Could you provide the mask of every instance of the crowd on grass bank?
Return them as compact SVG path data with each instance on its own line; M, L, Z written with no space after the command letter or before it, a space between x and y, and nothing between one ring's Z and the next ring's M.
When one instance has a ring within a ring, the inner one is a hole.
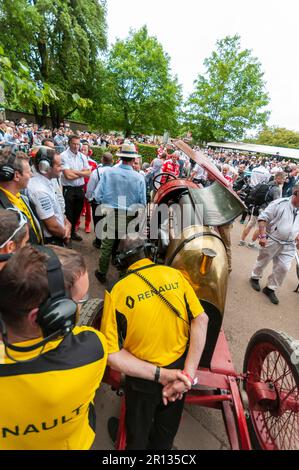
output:
M123 144L124 138L121 134L115 133L105 133L86 131L73 131L69 125L61 125L59 128L49 129L42 127L35 123L27 123L26 118L22 118L18 121L0 120L0 147L7 144L14 145L17 149L26 151L30 148L41 145L45 139L52 139L55 146L59 152L65 151L68 145L68 139L70 135L75 135L91 146L99 146L105 149L110 145L117 146ZM136 135L134 140L138 143L151 144L156 144L157 140L154 141L152 138L144 135Z

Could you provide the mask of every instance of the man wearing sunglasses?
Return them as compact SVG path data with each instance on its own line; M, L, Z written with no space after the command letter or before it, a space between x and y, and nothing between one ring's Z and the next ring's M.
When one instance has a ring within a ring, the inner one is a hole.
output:
M6 210L0 208L0 270L2 269L7 261L11 256L14 253L19 249L23 247L28 242L29 238L29 232L27 220L25 216L19 211L13 208L9 208Z

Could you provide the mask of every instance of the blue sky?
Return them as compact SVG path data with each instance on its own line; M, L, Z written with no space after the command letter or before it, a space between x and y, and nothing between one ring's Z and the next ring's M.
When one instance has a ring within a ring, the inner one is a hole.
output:
M215 48L216 41L228 35L240 34L242 48L249 48L262 64L262 68L265 73L266 88L270 95L271 101L269 107L271 113L270 124L299 131L299 52L299 4L298 0L196 0L107 0L108 12L108 37L111 45L117 38L127 38L130 28L138 29L146 23L150 35L156 36L166 52L170 55L173 73L177 75L186 97L193 89L193 82L199 73L204 73L203 61Z

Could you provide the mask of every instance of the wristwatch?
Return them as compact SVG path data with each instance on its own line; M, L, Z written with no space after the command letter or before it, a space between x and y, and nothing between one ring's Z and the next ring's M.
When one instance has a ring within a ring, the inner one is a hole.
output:
M156 367L156 368L154 380L155 382L159 383L160 376L160 372L161 370L159 366Z

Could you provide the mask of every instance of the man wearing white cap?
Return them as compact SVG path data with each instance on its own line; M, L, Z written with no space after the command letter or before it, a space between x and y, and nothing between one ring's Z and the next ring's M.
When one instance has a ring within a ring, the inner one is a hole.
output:
M104 235L97 233L98 238L102 238L101 251L99 265L99 270L95 270L95 275L100 282L106 282L106 275L108 271L110 259L113 249L120 237L126 235L125 231L129 222L135 217L135 213L138 205L144 208L146 205L146 190L145 179L137 172L133 170L134 159L139 156L133 143L125 142L122 146L120 152L115 155L121 158L121 164L106 171L102 176L99 184L94 192L94 196L97 203L102 205L102 210L104 209L107 213L106 221L107 225L107 231Z

